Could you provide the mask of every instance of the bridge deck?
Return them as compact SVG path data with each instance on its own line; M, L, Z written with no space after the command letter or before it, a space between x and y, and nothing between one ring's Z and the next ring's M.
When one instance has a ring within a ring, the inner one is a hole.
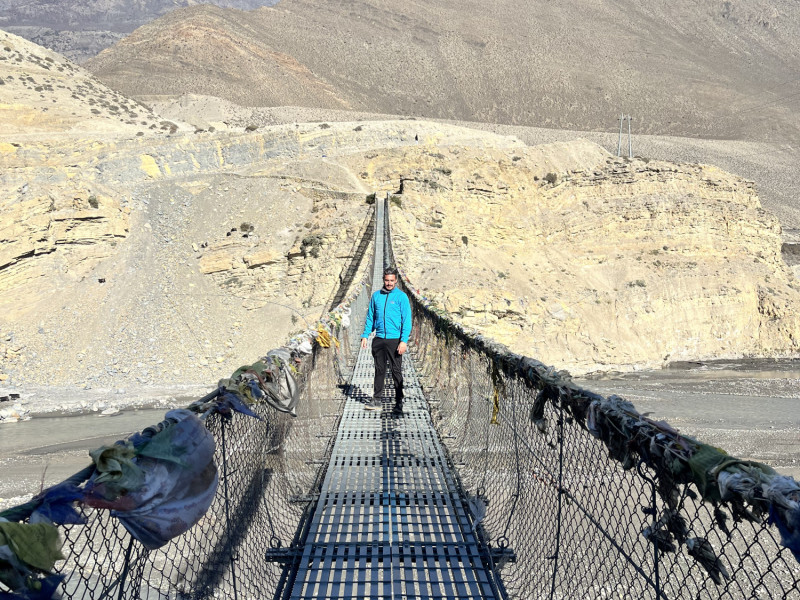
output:
M391 415L395 389L388 368L382 411L367 411L363 405L372 397L374 366L370 348L359 350L331 457L303 547L302 558L296 572L290 599L416 598L501 598L495 579L485 565L485 548L478 538L430 416L411 357L406 355L403 361L404 387L404 415ZM372 276L374 292L382 287L382 274L387 254L384 205L377 202L375 214L375 251Z
M491 576L484 566L477 537L473 531L467 507L460 496L432 422L410 356L404 358L405 399L403 416L391 415L394 393L390 377L385 390L382 411L366 411L363 405L372 394L373 360L369 349L360 350L333 451L310 528L291 598L298 599L340 598L491 598L498 597Z

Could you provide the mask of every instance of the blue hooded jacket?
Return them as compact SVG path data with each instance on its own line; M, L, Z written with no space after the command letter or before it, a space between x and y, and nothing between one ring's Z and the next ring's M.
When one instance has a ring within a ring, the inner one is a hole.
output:
M367 338L374 329L377 337L387 339L398 339L407 344L411 332L412 322L412 316L410 304L408 297L404 292L395 287L391 292L386 292L383 288L372 295L370 302L364 330L362 337Z

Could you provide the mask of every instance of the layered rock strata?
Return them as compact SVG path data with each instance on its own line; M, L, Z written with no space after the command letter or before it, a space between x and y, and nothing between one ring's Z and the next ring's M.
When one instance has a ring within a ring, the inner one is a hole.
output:
M371 190L359 165L392 148L484 143L501 147L523 147L519 141L462 128L415 122L393 121L376 123L290 124L249 133L152 135L92 141L57 138L20 141L11 133L0 144L0 191L5 199L0 230L0 341L9 354L0 371L12 383L77 383L90 386L207 381L221 377L269 347L282 343L290 334L313 325L338 290L342 272L348 268L370 207L366 200Z
M575 170L545 169L530 156L539 149L487 159L486 152L467 149L457 156L447 153L423 166L410 156L404 157L405 171L395 163L381 167L387 172L401 173L402 193L393 197L392 222L397 252L413 281L434 301L469 325L525 354L576 372L662 365L677 360L726 357L796 355L800 347L800 285L781 257L781 228L777 220L761 208L753 184L711 166L632 161L598 155L594 165Z

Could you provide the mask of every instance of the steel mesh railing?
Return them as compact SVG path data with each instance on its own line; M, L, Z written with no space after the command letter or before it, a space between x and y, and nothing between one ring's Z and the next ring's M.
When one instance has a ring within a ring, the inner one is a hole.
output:
M567 375L513 353L474 332L467 331L426 300L404 275L404 288L411 298L414 322L409 350L417 363L436 427L448 450L467 496L486 509L480 528L490 547L508 550L509 560L500 566L505 589L514 598L800 598L800 566L790 550L782 546L777 528L768 524L767 514L739 499L704 501L698 485L664 467L663 448L676 440L667 425L662 429L642 418L633 432L614 429L637 412L625 412L621 421L586 422L599 403L627 405L615 396L608 400L572 384ZM708 541L713 555L702 555ZM647 451L647 435L654 447ZM689 441L677 435L677 444Z
M259 598L271 595L284 575L283 563L264 560L268 550L290 547L296 540L298 526L308 505L306 498L319 483L319 474L341 411L340 372L344 372L354 344L349 330L337 326L333 332L340 345L326 349L317 345L299 370L302 390L296 418L263 405L251 407L263 420L236 414L229 421L215 413L207 418L206 425L216 440L215 462L219 472L219 484L214 502L199 523L158 550L145 550L107 511L83 508L88 523L63 527L65 560L56 570L67 575L63 585L65 598ZM366 310L367 287L351 304L355 323Z
M369 301L371 281L366 277L325 321L331 339L329 348L315 342L311 353L299 361L296 378L301 392L294 417L263 404L249 406L262 420L234 412L227 416L213 410L202 416L214 439L219 482L212 505L198 523L157 550L147 550L108 511L77 505L85 524L60 526L65 560L57 562L54 573L65 576L58 590L63 598L77 599L130 598L228 598L232 599L272 597L286 575L286 561L280 559L282 549L291 550L303 533L297 529L310 505L308 498L319 487L345 397L340 390L347 383ZM216 392L196 404L212 399ZM84 480L93 469L86 469Z

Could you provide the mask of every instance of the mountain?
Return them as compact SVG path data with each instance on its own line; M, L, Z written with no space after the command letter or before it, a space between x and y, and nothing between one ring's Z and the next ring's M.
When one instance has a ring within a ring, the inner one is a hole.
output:
M132 96L197 94L218 96L245 106L297 105L311 107L338 107L382 113L592 131L615 131L620 113L631 114L634 133L795 143L800 137L800 122L796 109L800 94L796 70L800 54L800 5L792 0L732 0L720 3L701 0L657 0L644 4L623 0L589 3L579 0L479 1L452 0L418 3L383 0L343 1L284 0L273 7L246 12L210 6L185 7L149 23L86 63L88 68L110 86Z
M144 39L138 34L84 64L103 81L131 96L142 96L178 93L182 89L206 95L229 99L239 104L288 105L307 105L313 98L313 106L328 108L350 108L350 104L338 94L338 90L319 77L292 56L272 45L261 34L258 23L252 23L245 17L255 14L203 6L175 16L169 15L138 31L151 32L156 37ZM135 90L127 84L135 81Z
M54 2L50 0L0 0L0 28L58 52L75 61L82 62L114 43L136 28L177 8L196 5L195 0L75 0ZM278 0L218 0L210 3L220 6L247 10L274 4Z
M92 74L58 54L12 34L0 30L0 118L4 136L11 136L16 141L60 134L101 136L130 135L170 131L174 124L164 122L148 108L99 82Z

